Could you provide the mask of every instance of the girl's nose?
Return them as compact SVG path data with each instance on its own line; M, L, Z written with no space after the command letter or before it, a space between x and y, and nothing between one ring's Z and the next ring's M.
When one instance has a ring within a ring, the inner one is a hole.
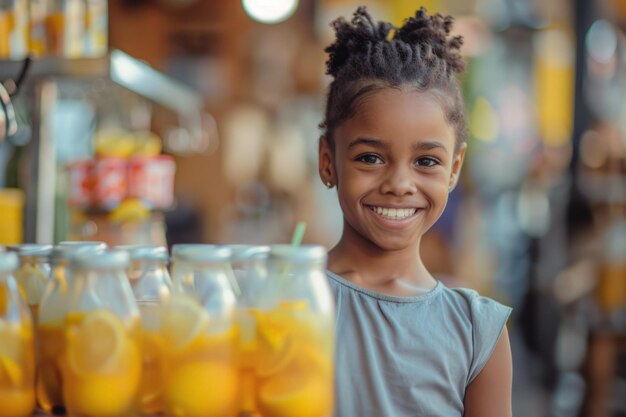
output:
M416 187L410 167L399 166L397 167L390 168L386 177L381 186L381 192L384 194L390 194L399 196L408 195L413 195L416 191Z

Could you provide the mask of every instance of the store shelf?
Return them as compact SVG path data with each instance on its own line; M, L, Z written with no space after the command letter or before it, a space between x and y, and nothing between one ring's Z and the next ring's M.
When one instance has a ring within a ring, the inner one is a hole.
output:
M25 240L31 242L52 243L55 239L55 208L60 207L56 202L57 178L58 171L56 150L59 142L66 139L54 135L53 116L64 91L71 87L80 91L84 88L81 81L103 80L112 87L119 86L123 90L130 91L145 100L173 113L176 117L171 126L165 126L163 135L165 148L171 153L180 156L192 155L203 152L209 140L207 120L213 120L204 110L204 102L202 96L187 85L156 70L144 62L118 50L112 50L105 57L72 59L60 57L47 57L32 60L20 87L19 98L23 98L32 114L29 120L32 136L28 151L31 156L27 161L28 182L23 186L26 192L25 213ZM15 80L23 70L25 60L0 60L0 81ZM169 136L177 140L168 140Z
M113 50L103 58L88 58L72 59L56 57L49 57L32 60L26 79L27 83L32 79L49 78L106 78L121 86L142 96L182 116L196 117L201 110L203 105L202 97L186 85L165 75L151 67L147 64L119 50ZM19 60L0 60L0 80L13 79L20 73L24 61Z

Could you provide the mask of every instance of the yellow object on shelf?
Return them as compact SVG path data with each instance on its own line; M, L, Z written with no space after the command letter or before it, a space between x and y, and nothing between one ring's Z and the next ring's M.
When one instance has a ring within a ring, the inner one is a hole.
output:
M162 149L161 142L161 138L157 135L152 132L147 131L145 132L136 132L134 135L134 144L133 155L151 158L156 157L160 154Z
M124 130L111 129L109 130L102 130L96 133L94 137L94 144L95 152L98 157L107 157L128 158L133 153L135 142L133 134Z
M21 243L23 239L23 217L24 195L23 191L18 189L0 189L0 244L6 245L17 244Z
M115 223L130 223L143 221L149 218L151 211L140 199L126 199L115 209L111 213L109 216L110 220Z

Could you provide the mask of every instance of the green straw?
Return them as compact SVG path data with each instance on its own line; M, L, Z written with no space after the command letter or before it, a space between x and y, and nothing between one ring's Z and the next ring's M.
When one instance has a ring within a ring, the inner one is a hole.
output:
M234 292L237 297L241 296L241 290L236 279L231 263L229 262L226 269L226 272L232 288Z
M301 244L306 228L306 222L302 221L301 221L299 222L298 222L295 228L292 236L291 245L294 246L298 246Z
M306 222L300 220L296 226L293 233L291 243L292 246L298 246L301 244L306 228ZM285 264L282 269L281 276L282 280L286 279L290 269L288 264Z

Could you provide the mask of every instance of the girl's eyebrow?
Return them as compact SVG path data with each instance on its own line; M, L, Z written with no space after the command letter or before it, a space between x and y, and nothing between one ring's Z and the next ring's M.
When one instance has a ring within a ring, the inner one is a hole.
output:
M360 137L350 142L347 149L351 149L359 145L363 145L372 147L380 149L387 149L390 147L389 143L381 139ZM432 140L428 141L424 141L416 142L412 144L412 151L426 151L434 149L441 149L447 153L448 151L444 145L440 142L436 140Z
M351 149L356 146L360 145L364 145L376 148L380 148L384 149L389 148L389 144L382 140L373 138L366 138L360 137L350 142L347 149Z
M440 142L436 140L430 140L432 141L417 142L412 145L412 149L415 151L424 150L441 149L447 153L448 152L445 146Z

